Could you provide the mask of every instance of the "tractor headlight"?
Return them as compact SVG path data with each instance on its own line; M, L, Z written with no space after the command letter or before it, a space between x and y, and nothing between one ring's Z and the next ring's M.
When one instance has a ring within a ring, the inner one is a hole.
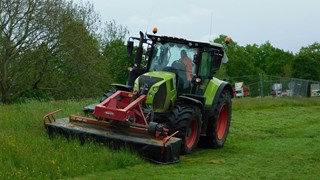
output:
M159 89L158 85L157 87L156 85L154 88L153 86L153 91L156 93Z

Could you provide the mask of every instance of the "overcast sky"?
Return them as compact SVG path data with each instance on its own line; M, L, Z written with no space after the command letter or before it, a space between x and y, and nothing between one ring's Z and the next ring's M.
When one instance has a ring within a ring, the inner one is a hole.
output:
M114 19L116 23L126 27L130 32L130 36L137 36L140 30L151 33L153 27L157 26L159 30L159 35L167 35L181 37L192 40L208 41L217 37L221 34L228 35L241 46L255 43L259 45L268 41L275 47L296 53L303 46L308 46L315 42L320 42L320 0L219 0L160 0L156 1L146 0L86 0L94 3L95 10L101 15L103 21L110 21Z

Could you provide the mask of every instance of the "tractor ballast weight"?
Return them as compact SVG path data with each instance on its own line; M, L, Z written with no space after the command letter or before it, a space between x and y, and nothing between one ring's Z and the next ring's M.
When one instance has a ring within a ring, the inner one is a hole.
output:
M178 162L180 154L189 154L198 146L213 148L220 148L224 146L229 130L231 115L233 91L231 85L214 77L222 62L227 60L223 45L199 42L172 37L151 35L140 32L140 38L131 37L130 40L139 41L135 60L130 72L127 85L114 84L116 91L111 91L106 94L100 103L88 106L84 110L86 117L72 115L68 118L56 119L52 116L57 112L47 114L44 118L44 126L49 134L61 134L68 137L77 135L83 142L87 139L94 139L99 142L112 146L118 147L123 145L136 150L139 154L152 161L163 164ZM128 40L128 55L133 54L134 42Z

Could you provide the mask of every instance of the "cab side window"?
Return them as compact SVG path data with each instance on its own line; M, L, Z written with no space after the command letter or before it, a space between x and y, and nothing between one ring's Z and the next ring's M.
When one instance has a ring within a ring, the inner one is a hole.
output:
M212 73L211 75L212 69L212 57L210 52L203 52L202 54L202 58L200 68L200 76L204 79L208 79L212 77Z

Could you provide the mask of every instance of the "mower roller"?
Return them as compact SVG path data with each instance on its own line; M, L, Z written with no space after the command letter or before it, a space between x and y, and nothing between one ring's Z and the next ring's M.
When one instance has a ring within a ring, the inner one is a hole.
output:
M134 47L134 41L140 41L136 51L136 56L133 66L130 71L127 85L113 84L116 90L107 92L103 97L101 102L84 108L85 116L71 115L67 118L55 119L54 115L60 110L45 115L43 119L44 127L50 135L58 134L68 137L78 137L81 142L92 140L117 148L125 146L136 151L144 157L156 163L167 164L178 162L180 154L188 154L194 151L197 146L209 148L220 148L224 146L229 130L231 115L233 92L231 85L214 77L222 62L226 62L225 46L220 44L199 42L173 37L144 34L140 31L140 38L130 37L127 44L128 54L132 55ZM146 61L145 66L141 66L142 60Z

